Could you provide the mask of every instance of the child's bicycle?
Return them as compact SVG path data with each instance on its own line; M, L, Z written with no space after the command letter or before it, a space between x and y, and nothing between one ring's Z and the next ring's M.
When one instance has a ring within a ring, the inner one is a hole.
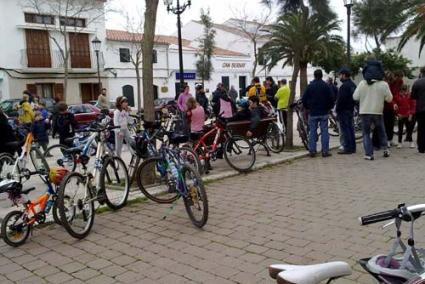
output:
M396 231L395 240L388 255L379 255L359 260L360 265L375 279L375 283L384 284L425 284L425 259L422 250L415 249L414 230L414 221L423 215L425 211L425 204L406 206L402 204L395 209L377 213L359 218L361 225L366 225L395 219L382 227L384 228L395 223ZM351 270L348 264L344 262L332 262L320 264L302 266L298 265L276 264L269 266L269 273L272 278L276 279L278 284L317 284L323 281L329 283L335 279L347 276L351 274ZM401 233L400 229L402 221L410 223L409 235L407 245L401 240Z
M31 231L33 225L45 223L48 215L52 210L53 219L56 223L61 224L58 213L56 201L56 189L68 171L63 168L52 168L48 174L43 171L26 172L29 175L42 175L47 187L46 192L34 200L28 200L27 195L37 188L33 187L23 190L22 183L11 179L6 179L0 182L0 194L7 194L8 198L14 206L22 205L23 209L9 212L2 221L1 226L1 234L5 242L10 246L17 247L25 243ZM72 214L68 213L68 217L72 218Z

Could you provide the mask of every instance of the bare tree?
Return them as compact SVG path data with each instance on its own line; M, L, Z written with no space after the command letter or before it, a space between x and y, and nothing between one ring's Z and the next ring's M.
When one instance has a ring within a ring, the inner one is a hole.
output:
M71 55L70 48L70 43L83 29L96 22L102 19L106 13L105 0L21 0L21 4L24 8L33 10L37 13L43 15L50 15L55 17L55 21L54 26L44 22L44 27L52 41L58 50L62 61L64 72L64 96L67 97L67 91L69 72L69 63ZM80 25L77 23L77 19L84 19L85 23L84 25Z
M268 24L272 14L271 9L265 9L265 12L262 13L255 16L251 16L244 8L240 10L235 9L231 9L234 17L233 22L234 26L240 33L242 38L248 38L251 42L253 46L253 53L254 57L252 73L252 77L256 76L257 67L259 62L259 54L258 49L259 41L267 36L267 32Z
M141 110L142 106L141 104L142 100L141 79L141 75L140 71L142 63L143 45L143 15L139 10L138 17L136 18L130 16L128 12L124 13L125 22L126 20L125 30L128 34L129 47L130 51L128 60L129 59L135 69L136 74L137 96L138 100L137 105L138 110Z
M144 110L144 116L145 120L150 121L155 121L154 102L153 72L153 53L155 34L158 4L159 0L145 0L144 32L143 35L142 49L143 81L143 88Z

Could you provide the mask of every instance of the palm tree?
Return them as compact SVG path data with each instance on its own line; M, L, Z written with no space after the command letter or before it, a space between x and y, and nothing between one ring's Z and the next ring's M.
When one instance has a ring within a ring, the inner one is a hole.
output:
M291 84L291 94L289 102L291 105L294 101L298 76L300 73L300 84L302 94L307 86L307 68L308 64L316 60L319 56L324 57L333 56L329 52L336 45L341 46L343 42L342 38L333 32L340 30L340 21L333 19L324 19L323 16L317 13L310 13L308 8L287 13L279 17L277 23L271 26L271 40L263 46L263 51L271 57L271 62L267 65L270 69L279 63L283 61L283 67L289 65L293 66L293 70ZM287 135L287 146L293 147L293 117L292 112L289 109Z
M406 10L408 15L414 15L408 19L407 23L407 27L404 33L402 34L400 42L398 47L398 51L402 51L401 50L409 40L413 37L420 42L420 47L418 56L419 58L425 44L425 0L410 0L409 3L410 8Z
M353 8L353 20L355 28L354 33L355 36L364 35L366 39L371 38L374 40L377 50L381 50L382 45L390 34L398 31L406 20L406 10L409 1L403 0L363 0L356 2Z
M306 6L304 0L262 0L262 4L263 3L269 6L274 3L281 7L283 13L289 12L293 12L299 10L311 10L311 12L319 14L322 17L329 19L335 18L337 17L334 11L330 7L329 0L308 0L308 6Z

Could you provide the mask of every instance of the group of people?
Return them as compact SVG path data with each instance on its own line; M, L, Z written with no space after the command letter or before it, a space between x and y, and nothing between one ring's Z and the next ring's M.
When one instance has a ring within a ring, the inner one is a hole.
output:
M321 131L322 157L332 156L329 152L329 143L328 124L329 114L332 109L336 112L341 138L341 147L338 154L351 154L356 153L356 142L354 124L354 110L358 104L363 134L363 144L366 160L374 160L374 149L382 149L384 158L390 156L389 147L396 146L401 149L403 145L404 128L406 128L406 134L405 141L409 143L411 148L416 148L412 138L416 119L418 123L418 149L420 153L425 153L425 68L421 72L423 78L418 80L413 86L411 95L408 86L403 83L403 73L385 73L382 64L373 58L369 58L363 71L363 79L357 87L351 78L351 69L343 67L338 74L342 85L337 89L334 84L323 81L323 72L317 69L314 73L314 80L309 84L302 97L302 102L308 113L309 143L310 156L314 158L317 154L317 131L319 124ZM398 119L398 143L393 141L394 131L394 122Z

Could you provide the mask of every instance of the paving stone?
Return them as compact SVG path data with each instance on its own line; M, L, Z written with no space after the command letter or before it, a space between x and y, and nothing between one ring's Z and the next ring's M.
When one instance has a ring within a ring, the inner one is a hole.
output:
M23 269L19 270L18 270L12 273L8 273L7 276L8 279L15 282L28 278L32 276L34 276L30 271Z
M96 270L88 268L86 268L84 269L79 271L72 274L72 276L81 280L85 281L96 276L100 274L100 272Z
M45 277L45 278L49 283L60 284L60 283L64 283L67 281L73 280L73 278L72 276L68 274L63 272L60 272L55 274Z

